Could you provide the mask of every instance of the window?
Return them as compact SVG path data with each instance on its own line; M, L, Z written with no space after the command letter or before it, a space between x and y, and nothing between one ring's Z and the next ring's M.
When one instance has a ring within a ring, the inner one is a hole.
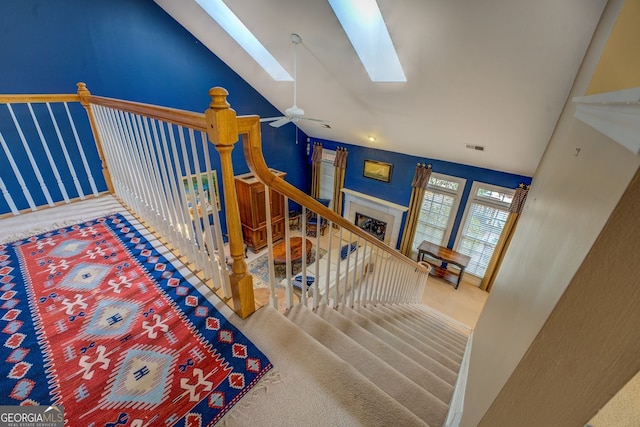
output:
M453 221L457 212L461 194L465 184L466 180L460 178L434 173L432 173L424 197L419 215L413 242L412 250L417 253L417 248L422 241L428 241L440 245L445 245L450 236Z
M320 165L320 193L319 198L324 199L331 200L333 199L334 183L335 170L334 163L336 151L332 150L323 149L322 154L322 159ZM332 201L329 207L332 208Z
M466 271L479 277L483 277L503 228L509 214L509 208L514 194L514 190L483 183L475 182L472 187L471 192L464 217L462 229L458 236L456 251L472 257Z

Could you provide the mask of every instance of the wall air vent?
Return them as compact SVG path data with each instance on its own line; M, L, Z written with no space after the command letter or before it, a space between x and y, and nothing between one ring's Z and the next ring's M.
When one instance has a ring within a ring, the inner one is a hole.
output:
M485 147L484 146L474 145L466 144L466 148L475 150L480 151L484 151Z

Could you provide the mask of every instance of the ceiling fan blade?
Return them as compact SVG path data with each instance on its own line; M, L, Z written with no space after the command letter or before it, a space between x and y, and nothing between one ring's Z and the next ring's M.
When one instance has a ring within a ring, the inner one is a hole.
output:
M328 129L331 129L331 127L328 121L320 119L311 118L307 117L302 117L298 120L306 120L311 122L319 126L321 126Z
M280 116L276 117L262 118L260 120L261 124L263 122L268 122L278 120L283 118L287 118L284 116Z
M327 121L325 120L313 118L307 117L300 117L301 120L305 120L317 122L323 123L327 123Z
M288 117L283 117L279 119L270 123L270 126L278 128L290 122L292 120Z

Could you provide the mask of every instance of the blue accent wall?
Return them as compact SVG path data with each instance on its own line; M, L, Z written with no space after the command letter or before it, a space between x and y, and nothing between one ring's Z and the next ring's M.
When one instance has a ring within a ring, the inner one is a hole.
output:
M278 110L151 0L3 0L0 4L0 93L76 93L76 82L84 81L92 94L166 106L198 112L206 109L210 101L208 90L215 86L222 86L230 93L228 100L239 115L256 114L267 117L281 115ZM289 125L276 129L265 124L262 128L264 157L270 166L288 173L285 180L300 188L306 188L308 179L304 166L304 144L295 145L295 126ZM247 172L248 168L243 156L241 144L237 144L233 154L235 174ZM213 168L220 170L218 156L213 149ZM10 173L5 162L0 168L3 175ZM3 200L0 213L9 211ZM98 155L89 152L94 165ZM98 167L93 175L102 178ZM102 179L100 191L107 189Z
M407 207L411 197L411 184L414 176L416 165L420 163L431 164L434 172L467 179L460 203L460 207L455 219L450 239L447 246L453 248L455 237L460 227L465 206L469 197L472 184L476 181L514 189L521 183L529 185L532 179L530 177L450 162L434 159L419 157L382 150L341 143L322 139L310 138L310 143L321 142L324 148L334 150L340 146L348 149L348 156L344 187ZM363 176L364 159L391 163L393 167L390 182L386 183ZM310 154L307 158L307 163L311 164Z
M0 5L0 93L75 93L77 81L84 81L93 94L161 105L193 111L204 111L209 103L208 88L221 85L229 91L229 102L239 115L256 114L267 117L281 115L272 105L151 0L3 0ZM319 140L326 148L335 149L338 145L347 146L349 153L345 187L407 206L412 192L410 186L417 162L432 164L434 172L461 177L467 180L461 204L465 205L473 182L477 181L514 188L521 182L529 184L532 178L482 168L323 140ZM287 172L286 180L306 192L309 188L310 158L306 154L306 135L299 131L300 144L295 144L295 127L290 124L277 129L265 124L262 128L263 150L268 166ZM362 176L363 162L366 158L394 164L391 182L385 183ZM236 175L249 171L241 148L238 144L232 156ZM87 153L95 167L94 177L101 178L96 151ZM463 214L462 208L457 215L449 246L451 248ZM0 152L0 176L10 173L5 159ZM212 168L220 169L217 154L212 149ZM8 212L8 207L0 197L0 213ZM100 190L107 189L100 179Z

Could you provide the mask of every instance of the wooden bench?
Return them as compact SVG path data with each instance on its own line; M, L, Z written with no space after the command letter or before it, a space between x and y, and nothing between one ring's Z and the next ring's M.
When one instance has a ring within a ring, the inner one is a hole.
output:
M448 248L437 245L427 241L423 241L418 247L418 261L427 261L432 267L430 274L436 277L439 277L453 284L457 290L465 269L470 261L470 257L452 250ZM453 264L460 270L456 272L448 269L446 264ZM435 260L440 261L439 265L424 259L425 255Z

